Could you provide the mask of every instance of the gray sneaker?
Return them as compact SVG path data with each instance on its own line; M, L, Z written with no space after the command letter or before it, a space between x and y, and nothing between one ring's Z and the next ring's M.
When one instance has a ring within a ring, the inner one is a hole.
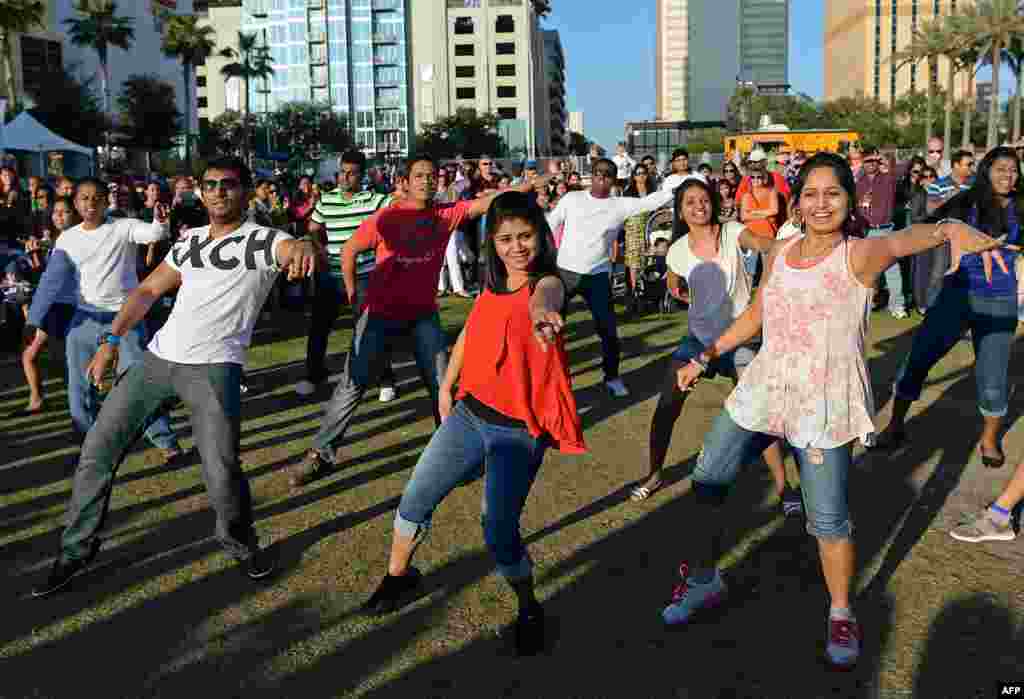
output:
M1017 536L1009 520L1005 526L995 522L985 510L976 519L971 522L959 525L949 533L956 540L972 543L977 543L989 541L1013 541Z

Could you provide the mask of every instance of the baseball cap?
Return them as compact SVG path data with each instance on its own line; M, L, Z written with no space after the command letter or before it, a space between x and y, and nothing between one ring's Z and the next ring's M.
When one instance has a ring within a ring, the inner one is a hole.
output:
M538 169L538 164L536 160L527 160L524 166L525 169Z
M757 149L752 150L748 158L749 162L761 162L767 159L766 153L760 148L755 148Z

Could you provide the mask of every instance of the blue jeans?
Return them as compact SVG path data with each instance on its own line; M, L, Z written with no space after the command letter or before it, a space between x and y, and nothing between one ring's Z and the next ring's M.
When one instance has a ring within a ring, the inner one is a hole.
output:
M565 301L566 305L577 293L583 297L591 312L596 325L602 348L602 364L605 381L619 378L620 346L617 331L617 322L612 303L612 291L610 275L605 272L594 274L582 274L560 269L559 274L565 287Z
M802 448L791 447L800 469L801 487L807 519L807 532L816 538L847 539L851 537L853 528L849 516L847 487L853 443L832 449ZM723 410L716 419L706 437L693 474L693 485L696 496L703 501L713 504L722 504L742 465L752 461L778 438L772 435L748 431L735 423L727 411Z
M436 425L441 423L438 408L439 386L447 370L447 340L441 327L438 312L407 322L372 316L365 310L358 320L343 374L325 410L321 428L314 438L312 447L329 463L335 463L335 453L367 388L379 379L390 358L392 341L411 335L414 343L414 356L420 375L428 389Z
M401 498L395 522L395 532L407 538L422 538L428 532L435 509L453 489L484 476L485 484L481 518L487 546L496 559L498 573L510 580L519 580L531 576L532 564L521 538L519 522L521 514L547 448L546 440L532 438L525 429L496 425L478 418L460 401L435 433L420 457Z
M897 260L893 265L886 269L883 276L885 285L889 292L888 303L889 312L905 311L906 303L901 260ZM893 233L892 228L884 229L868 229L867 238L874 238L887 237Z
M755 349L749 346L740 346L733 350L719 356L712 360L703 378L712 378L718 375L725 375L737 380L756 355ZM694 337L686 335L671 356L673 360L682 363L688 363L705 351L707 347Z
M66 351L68 370L68 401L73 424L83 434L87 434L95 422L100 408L99 396L85 371L97 350L100 336L109 330L116 314L92 312L79 309L72 320L66 339ZM142 322L123 336L119 345L117 374L122 375L133 365L143 360L146 339ZM169 423L166 413L161 412L154 416L145 429L145 435L152 444L161 449L178 449L178 443Z
M910 352L899 369L894 388L896 398L908 401L918 401L928 373L962 337L966 327L970 329L976 358L975 369L979 410L984 417L1004 417L1008 409L1008 364L1017 322L1018 305L1016 296L990 297L972 294L969 290L947 281L915 334Z

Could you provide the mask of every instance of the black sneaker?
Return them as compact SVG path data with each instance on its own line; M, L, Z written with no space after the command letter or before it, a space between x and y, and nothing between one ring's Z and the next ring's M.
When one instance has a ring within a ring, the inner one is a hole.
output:
M246 575L253 580L260 580L269 576L275 571L275 562L269 554L267 549L258 549L245 561Z
M781 506L784 516L789 517L799 517L803 515L803 507L802 494L799 488L786 487L781 499Z
M91 545L89 554L83 559L68 561L63 561L59 555L51 569L47 579L41 584L34 587L31 593L36 598L48 596L66 587L75 575L84 570L98 553L101 543L99 539L94 539Z
M384 615L394 612L407 602L411 593L417 589L421 582L421 575L417 568L410 566L405 575L399 576L386 575L376 590L362 608L365 613L373 615Z
M531 656L540 653L544 647L544 637L545 621L543 609L539 603L534 607L520 611L514 626L514 636L516 652L521 656Z

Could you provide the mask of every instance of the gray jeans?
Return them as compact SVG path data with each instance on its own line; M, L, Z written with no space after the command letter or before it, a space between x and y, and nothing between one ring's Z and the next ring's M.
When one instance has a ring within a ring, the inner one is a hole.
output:
M241 365L230 363L188 365L168 362L147 351L140 362L131 366L118 380L103 404L95 424L85 438L74 477L73 489L62 539L61 559L65 561L80 560L88 556L91 544L101 529L107 513L115 475L128 449L138 437L150 415L176 396L190 409L196 446L201 456L203 477L216 517L216 536L227 551L239 560L249 558L256 546L250 489L239 462Z

